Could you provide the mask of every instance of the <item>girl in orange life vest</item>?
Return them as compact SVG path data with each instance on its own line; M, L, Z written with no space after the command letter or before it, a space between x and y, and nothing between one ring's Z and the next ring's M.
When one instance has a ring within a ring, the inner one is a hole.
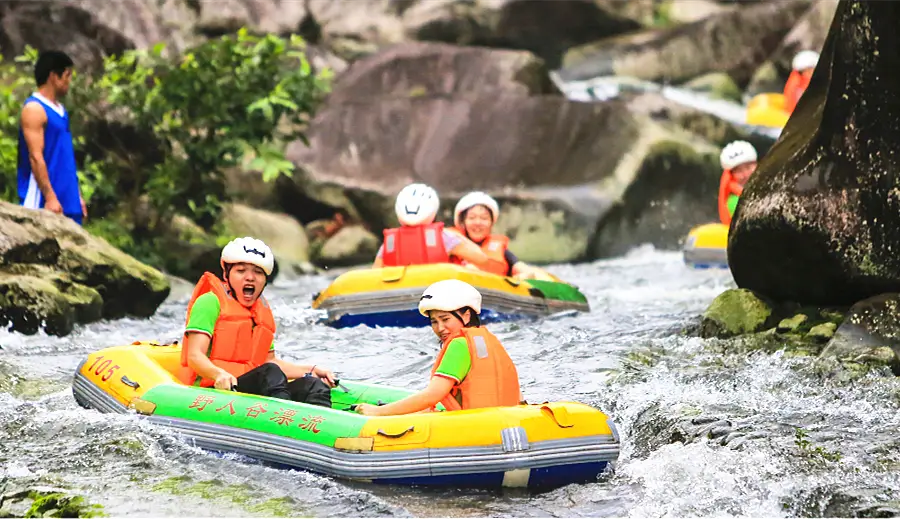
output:
M789 113L793 112L800 98L808 87L810 82L811 77L817 65L819 54L814 51L805 50L798 53L792 61L792 71L785 85L784 92L784 109Z
M516 367L497 338L479 324L482 296L473 286L459 280L452 279L436 282L426 289L419 303L419 312L430 318L433 331L440 338L442 347L432 368L430 382L425 390L384 406L358 404L356 411L365 415L400 415L429 410L440 402L449 411L502 406L516 406L522 401Z
M548 274L519 260L508 248L508 237L491 234L493 226L499 216L499 206L495 199L483 192L476 191L463 196L458 202L454 211L454 220L455 228L477 245L490 257L496 261L490 268L482 269L503 276L516 276L522 278L549 277ZM451 259L454 263L467 264L465 260L455 255L451 255Z
M223 280L209 272L205 273L196 287L189 306L182 355L182 368L178 378L185 384L236 390L241 392L310 403L331 407L330 386L334 386L334 375L328 370L315 366L293 364L275 357L274 344L275 322L271 311L261 294L274 267L274 258L271 250L260 240L247 237L233 240L223 248L220 261L223 271ZM288 378L296 379L288 384Z
M486 267L490 266L491 261L483 251L469 240L446 230L441 222L434 222L439 206L438 194L429 186L422 184L412 184L407 186L398 194L395 205L395 211L402 227L384 230L384 242L378 251L372 268L449 262L449 253L462 257L476 265Z
M730 225L733 215L745 184L757 167L757 153L755 149L748 141L735 141L724 147L719 158L723 171L720 183L718 198L718 211L721 222L725 225Z

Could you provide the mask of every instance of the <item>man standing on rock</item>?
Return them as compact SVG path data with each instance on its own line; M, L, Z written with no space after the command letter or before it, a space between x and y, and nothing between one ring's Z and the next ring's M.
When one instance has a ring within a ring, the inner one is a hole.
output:
M47 51L40 54L34 68L34 75L38 89L25 102L21 114L18 144L18 192L21 204L25 207L35 209L42 208L55 213L63 214L80 224L88 212L81 196L68 113L59 101L68 93L74 65L72 59L62 51Z

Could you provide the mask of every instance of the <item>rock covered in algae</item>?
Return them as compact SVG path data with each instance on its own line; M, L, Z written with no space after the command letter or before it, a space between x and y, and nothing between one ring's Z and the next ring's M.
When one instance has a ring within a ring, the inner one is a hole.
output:
M730 289L720 294L711 304L703 315L700 327L700 334L704 337L717 337L724 338L762 331L766 327L773 315L773 309L767 302L750 290L742 289Z
M92 235L69 219L46 211L29 209L0 201L0 327L11 325L13 330L32 335L43 327L48 334L65 335L71 332L74 324L95 321L101 318L119 318L127 315L145 317L152 315L170 291L168 279L160 272L140 262L101 239Z
M805 304L847 306L865 298L882 293L900 291L900 75L896 74L900 61L900 2L840 1L811 83L775 146L765 155L745 188L730 231L728 247L729 264L737 285L766 295L777 301L798 301Z

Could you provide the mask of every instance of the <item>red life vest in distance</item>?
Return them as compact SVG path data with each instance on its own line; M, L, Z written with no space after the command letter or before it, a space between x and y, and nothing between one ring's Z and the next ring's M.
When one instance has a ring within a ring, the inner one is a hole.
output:
M215 294L220 303L220 312L214 328L209 354L209 358L213 364L238 377L266 362L276 329L274 317L270 308L262 296L249 308L241 304L228 294L224 282L212 273L205 272L196 286L188 306L188 317L197 298L208 292ZM197 381L198 375L188 364L187 333L182 340L181 367L177 378L186 385L194 385ZM210 387L214 385L214 380L203 378L200 382L201 387Z
M718 210L721 223L725 225L730 225L732 217L727 204L729 196L732 195L741 196L743 188L734 178L731 170L724 170L720 182L718 198Z
M432 377L437 371L451 341L461 336L465 338L468 346L471 364L469 371L461 382L453 386L450 393L441 402L447 411L464 410L490 407L513 406L519 405L521 393L516 367L499 340L484 327L462 328L460 334L447 339L436 359L432 369Z
M382 263L385 267L443 263L449 262L448 253L444 245L443 234L444 223L436 222L427 225L407 226L383 230L384 242L382 256Z
M799 100L805 92L809 85L811 77L811 73L805 74L795 70L791 72L784 88L784 108L787 113L792 113L796 106Z

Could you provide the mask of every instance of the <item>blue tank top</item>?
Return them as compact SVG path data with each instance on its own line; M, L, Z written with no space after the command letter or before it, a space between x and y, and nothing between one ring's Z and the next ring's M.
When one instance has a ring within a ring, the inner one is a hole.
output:
M44 147L43 156L47 167L50 183L66 215L81 215L80 192L72 136L71 136L68 114L62 106L55 107L49 104L40 96L32 95L25 101L25 105L32 102L38 102L44 109L48 119L44 131ZM44 207L45 200L32 174L29 153L20 125L18 136L18 195L23 206L36 209Z

